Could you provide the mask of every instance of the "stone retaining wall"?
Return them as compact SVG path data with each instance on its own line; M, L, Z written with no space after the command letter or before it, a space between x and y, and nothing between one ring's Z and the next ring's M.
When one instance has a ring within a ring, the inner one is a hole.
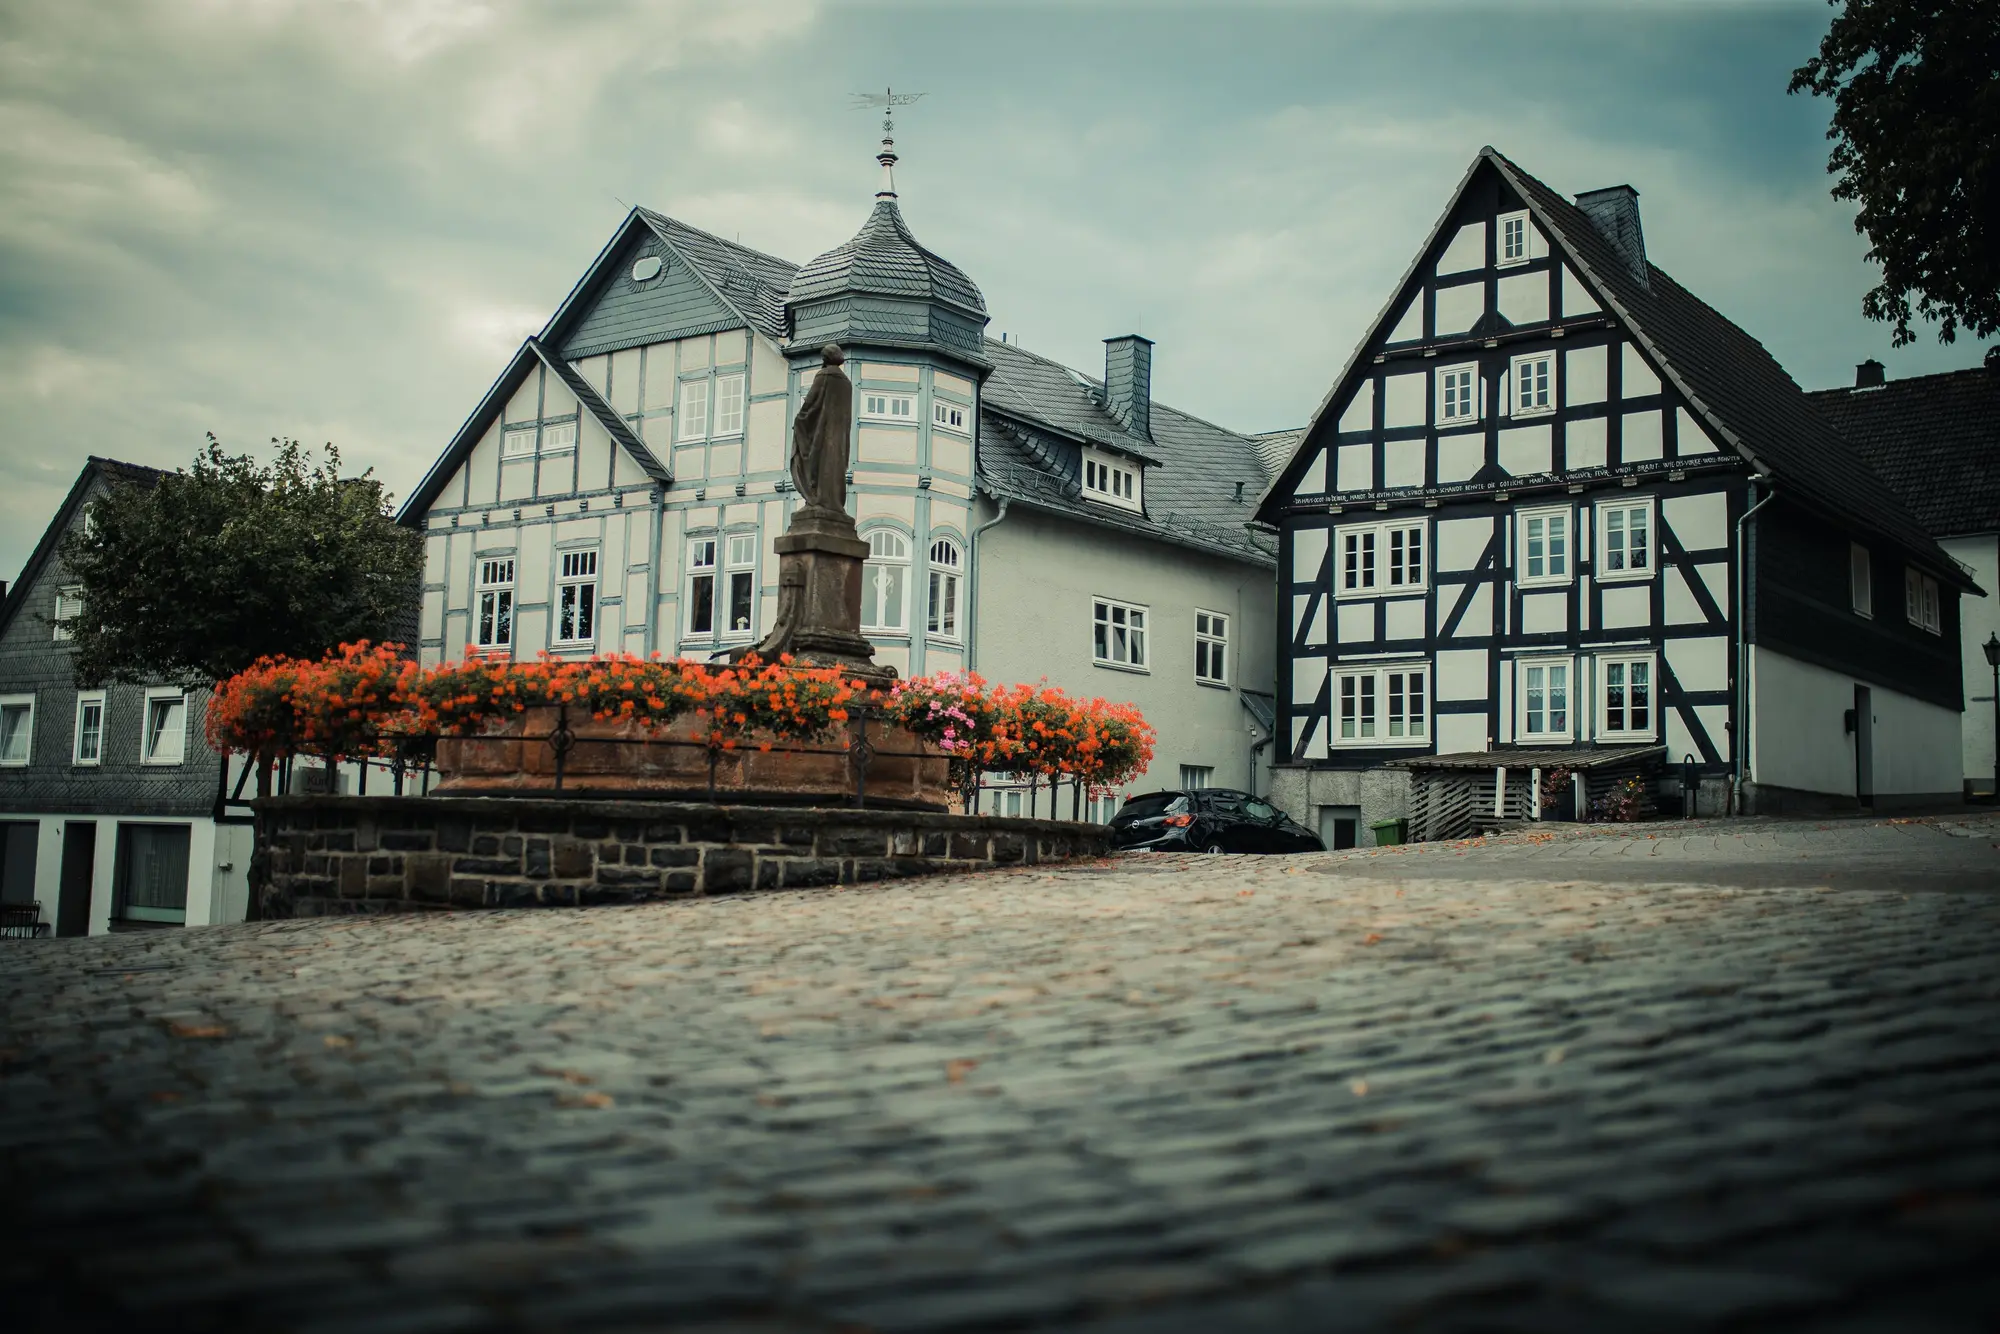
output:
M1107 852L1109 831L1103 825L846 808L733 807L691 803L488 798L285 796L258 800L263 885L257 896L262 918L483 908L620 904L724 892L847 884L938 872L1057 861Z

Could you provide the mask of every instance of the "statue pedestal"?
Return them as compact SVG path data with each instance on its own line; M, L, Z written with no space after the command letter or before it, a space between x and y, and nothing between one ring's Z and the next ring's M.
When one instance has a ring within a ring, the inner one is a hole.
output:
M896 677L895 669L873 662L874 646L859 632L864 566L870 550L845 512L809 505L795 512L785 534L774 541L780 567L777 618L771 634L749 651L768 662L785 653L810 666L836 666L872 687L885 689Z

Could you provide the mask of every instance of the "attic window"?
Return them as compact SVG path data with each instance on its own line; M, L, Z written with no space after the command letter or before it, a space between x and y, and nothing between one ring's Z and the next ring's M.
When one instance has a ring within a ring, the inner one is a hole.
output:
M1525 211L1499 215L1499 238L1497 254L1497 265L1503 267L1524 264L1530 259L1528 242L1529 214Z
M862 417L871 419L913 423L915 419L915 396L911 394L887 393L872 391L862 394Z
M531 426L524 428L507 430L503 437L503 456L507 458L516 458L532 456L535 451L536 429Z
M565 452L575 449L577 438L577 424L574 420L548 424L543 428L541 452L546 453Z
M1082 476L1084 493L1087 498L1133 510L1141 510L1143 497L1140 487L1139 469L1128 461L1085 449L1083 456Z

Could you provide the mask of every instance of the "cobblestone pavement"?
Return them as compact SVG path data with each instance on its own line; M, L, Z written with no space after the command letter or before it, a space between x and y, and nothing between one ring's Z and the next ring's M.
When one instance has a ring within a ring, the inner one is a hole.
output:
M1566 1331L1730 1329L1930 1332L1995 1329L2000 1301L2000 820L1559 830L1490 842L1283 859L1145 857L862 887L621 908L295 922L0 947L0 1317L13 1329L928 1331L933 1329Z

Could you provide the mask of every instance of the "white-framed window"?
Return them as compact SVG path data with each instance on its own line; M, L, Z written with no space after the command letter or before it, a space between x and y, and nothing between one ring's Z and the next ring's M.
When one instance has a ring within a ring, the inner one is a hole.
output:
M1436 372L1437 394L1437 420L1440 425L1478 420L1478 376L1476 364L1468 364L1440 367Z
M502 439L503 458L512 458L531 457L536 451L537 428L532 425L522 427L510 428L504 431Z
M597 598L598 553L595 549L559 551L559 573L557 591L556 641L560 644L572 645L593 643L595 636L595 613Z
M758 552L759 543L756 533L741 533L728 535L726 552L728 588L726 634L746 637L754 631L756 608Z
M1099 795L1087 796L1083 804L1085 821L1098 824L1109 824L1126 799L1118 793L1105 793Z
M948 639L959 638L959 608L962 556L957 543L948 538L938 538L930 547L926 629L928 634Z
M1512 416L1519 417L1545 415L1555 411L1556 393L1554 353L1538 352L1513 357L1510 363L1511 382L1513 387Z
M908 423L914 423L916 419L915 408L916 396L912 393L901 393L870 389L862 392L862 418Z
M718 539L711 537L693 538L689 543L686 630L689 635L709 635L715 631L716 583L718 576Z
M1906 616L1909 622L1934 634L1941 633L1941 607L1939 586L1936 579L1906 566L1905 578Z
M1334 670L1334 725L1330 743L1337 746L1409 745L1426 743L1429 736L1429 664L1415 661L1347 667L1338 665Z
M1573 732L1571 697L1573 664L1569 659L1524 660L1517 664L1520 703L1519 736L1524 739L1551 740L1568 740Z
M1860 616L1872 618L1872 576L1870 554L1867 548L1859 544L1850 544L1850 589L1852 610Z
M676 428L676 441L690 441L705 439L709 431L709 410L710 380L706 377L680 381Z
M1624 502L1600 505L1597 509L1597 556L1595 573L1601 582L1651 578L1653 573L1652 544L1653 534L1652 501Z
M476 609L475 644L481 648L503 648L511 646L515 593L515 560L511 556L480 559Z
M1086 450L1082 459L1083 490L1086 497L1134 510L1141 508L1141 497L1138 467L1128 461Z
M32 693L0 696L0 766L16 767L28 765L32 758L32 747L35 697Z
M745 375L738 373L717 376L714 383L713 435L719 437L742 434L744 427L745 397Z
M1099 665L1141 670L1150 670L1148 638L1149 608L1097 597L1093 604L1093 659Z
M185 760L187 733L187 710L185 692L169 689L150 689L145 694L141 748L142 763L157 765L178 765Z
M77 699L72 761L74 765L85 766L97 765L102 763L106 710L106 692L100 691L80 692Z
M1525 210L1498 215L1498 225L1497 266L1505 267L1526 263L1529 258L1528 229L1529 225L1529 215Z
M1654 734L1657 714L1655 687L1655 660L1651 654L1602 657L1597 659L1600 735L1609 738L1649 738Z
M1206 790L1212 786L1214 766L1187 765L1180 765L1180 789L1185 790Z
M58 590L54 604L52 635L54 642L65 642L73 639L74 633L71 622L80 613L82 606L81 589L76 587L66 587Z
M1522 585L1566 583L1571 579L1573 571L1571 539L1572 533L1572 512L1567 508L1522 511L1517 517L1519 542L1516 582Z
M572 451L577 447L578 423L574 420L546 423L542 428L540 446L540 452L545 455Z
M1195 679L1200 682L1222 685L1227 683L1229 618L1226 614L1197 610L1195 614Z
M933 397L933 427L960 434L970 434L970 408L965 405Z
M895 530L878 528L867 534L870 551L863 573L862 630L896 634L906 633L908 629L907 605L911 543L905 535Z
M1349 596L1420 591L1426 588L1428 576L1426 522L1420 521L1365 525L1344 525L1337 530L1339 537L1338 595Z

